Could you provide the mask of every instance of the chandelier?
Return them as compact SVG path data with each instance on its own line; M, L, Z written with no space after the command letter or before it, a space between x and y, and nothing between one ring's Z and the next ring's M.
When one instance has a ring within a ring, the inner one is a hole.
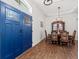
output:
M58 18L60 18L60 7L58 7Z
M59 5L58 10L58 17L55 19L58 21L64 21L62 15L61 17L60 11L61 7Z

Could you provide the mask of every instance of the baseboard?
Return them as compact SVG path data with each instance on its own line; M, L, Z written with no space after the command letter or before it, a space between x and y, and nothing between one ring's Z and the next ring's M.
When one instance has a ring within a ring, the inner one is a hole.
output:
M43 40L46 38L42 38L44 39L37 41L39 42L34 42L32 45L32 47L37 45L38 44ZM35 43L35 44L34 45L34 43Z

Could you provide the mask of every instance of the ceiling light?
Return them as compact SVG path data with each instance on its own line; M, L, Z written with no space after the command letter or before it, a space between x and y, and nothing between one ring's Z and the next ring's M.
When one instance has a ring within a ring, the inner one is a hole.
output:
M62 0L44 0L44 5L47 5L48 6L52 4L53 3L55 3L60 1Z
M53 0L44 0L44 5L48 5L47 6L52 4L53 2Z

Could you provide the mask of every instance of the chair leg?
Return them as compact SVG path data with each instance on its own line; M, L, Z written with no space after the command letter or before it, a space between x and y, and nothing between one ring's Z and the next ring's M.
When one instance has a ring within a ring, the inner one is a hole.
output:
M70 42L67 43L68 49L70 46Z
M58 45L58 40L57 43Z
M74 41L73 39L72 44L75 45L75 40Z
M50 41L47 43L52 44L52 41L48 40Z
M52 40L51 43L52 45Z
M70 43L70 46L72 46L72 41L68 42Z
M55 41L53 41L53 44L55 44Z
M62 42L60 42L60 45L62 45Z

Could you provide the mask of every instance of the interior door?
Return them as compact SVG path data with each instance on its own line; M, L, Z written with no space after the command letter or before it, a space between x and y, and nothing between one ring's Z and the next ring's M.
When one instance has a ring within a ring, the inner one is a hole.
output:
M23 24L23 49L24 51L30 48L31 46L32 48L32 29L30 16L29 16L25 14L25 16L23 20L24 21ZM27 17L28 17L28 18L27 19Z
M2 3L1 1L0 4L0 59L4 59L6 55L5 54L5 8L3 4Z
M5 42L4 40L5 46L4 44L5 48L5 51L4 49L5 53L5 58L3 59L7 59L14 58L12 56L14 55L15 47L15 36L14 38L13 33L12 29L13 31L12 27L12 23L11 22L9 23L5 23L5 29L6 27L5 32Z
M15 38L15 57L19 55L21 52L22 54L23 45L22 32L21 27L19 22L16 22L12 25L13 29L13 33L14 31L13 35Z
M5 28L6 26L5 33L5 40L6 38L5 43L6 41L5 45L6 51L5 49L5 54L7 59L11 59L14 58L21 53L22 49L22 42L23 44L22 39L21 33L22 34L21 32L20 34L20 28L21 30L19 19L20 21L20 14L19 16L20 13L15 10L11 9L10 9L6 7L5 9L6 11L6 16L5 20L6 18L5 23Z

